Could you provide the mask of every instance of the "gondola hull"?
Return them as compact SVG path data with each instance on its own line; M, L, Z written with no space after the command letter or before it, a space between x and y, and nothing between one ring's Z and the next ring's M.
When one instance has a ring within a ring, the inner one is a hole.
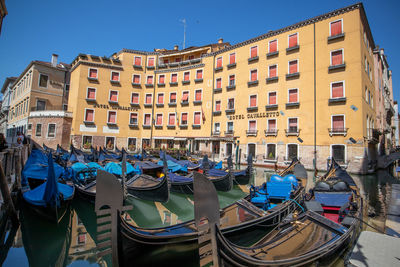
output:
M153 186L134 186L129 184L129 180L126 186L128 193L134 197L145 200L160 202L167 202L169 198L169 189L168 180L166 176L164 176L164 178L157 184Z
M171 182L171 188L170 188L172 192L180 193L185 194L193 194L193 181L188 181L186 182Z
M246 169L244 174L243 175L243 171L233 171L234 179L235 182L240 185L246 185L250 182L251 176L251 171L250 173L249 169ZM235 173L236 172L238 173Z
M233 182L232 177L230 173L228 173L224 176L207 176L207 178L211 180L215 187L217 191L219 191L226 192L231 190L233 186Z
M78 196L87 201L93 203L95 202L96 194L96 186L95 184L90 187L91 188L86 188L82 186L75 184L75 187L77 194L78 192Z

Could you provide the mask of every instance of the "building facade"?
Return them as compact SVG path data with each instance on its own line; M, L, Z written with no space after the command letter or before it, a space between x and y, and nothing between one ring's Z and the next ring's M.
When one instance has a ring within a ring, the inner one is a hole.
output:
M72 116L66 111L68 103L69 75L69 64L58 63L58 56L53 54L51 62L36 61L32 61L16 80L13 84L10 93L10 100L7 129L7 137L11 138L11 142L15 142L16 136L19 131L24 133L40 144L51 145L61 144L65 147L69 147L69 130L67 134L59 124L62 121L68 124Z
M352 172L365 174L376 159L379 134L375 129L376 121L375 102L375 68L373 52L375 45L363 6L359 3L321 15L234 45L222 41L208 46L169 50L157 49L151 52L124 49L109 58L81 54L72 62L69 112L73 113L71 139L75 146L103 146L113 149L117 146L133 150L146 146L172 148L188 148L222 159L234 154L237 147L242 161L251 153L257 165L285 165L294 157L299 157L307 168L326 169L328 159L333 157Z
M6 132L7 134L8 113L9 113L10 104L10 100L11 94L10 94L13 84L17 78L18 77L7 77L2 87L1 92L3 96L2 98L2 102L0 114L0 132L4 134L6 138L7 137Z

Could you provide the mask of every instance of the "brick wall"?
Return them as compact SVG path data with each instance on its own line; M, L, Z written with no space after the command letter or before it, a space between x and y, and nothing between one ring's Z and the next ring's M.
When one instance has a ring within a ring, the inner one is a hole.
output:
M70 142L70 132L71 128L72 118L56 117L33 117L29 119L28 124L32 125L31 129L27 131L27 135L30 135L32 139L40 145L44 144L47 146L55 149L59 143L63 148L68 149ZM56 128L55 137L48 137L48 128L49 124L54 124L52 123L56 124ZM42 124L41 135L37 136L36 130L38 124Z

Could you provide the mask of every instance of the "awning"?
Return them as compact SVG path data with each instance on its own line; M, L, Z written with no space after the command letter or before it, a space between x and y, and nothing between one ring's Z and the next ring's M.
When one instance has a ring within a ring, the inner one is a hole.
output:
M175 138L173 137L153 137L153 139L158 140L172 140Z
M185 141L188 139L186 138L178 137L174 137L174 140L179 141Z

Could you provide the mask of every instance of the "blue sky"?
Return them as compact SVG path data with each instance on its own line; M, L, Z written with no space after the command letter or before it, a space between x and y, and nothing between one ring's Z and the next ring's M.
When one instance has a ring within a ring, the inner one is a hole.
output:
M315 16L358 2L348 0L330 1L312 0L268 1L208 1L168 1L76 0L63 1L59 0L5 0L9 14L5 17L0 38L0 85L9 76L18 76L32 60L50 61L52 52L59 54L60 61L70 63L80 53L108 56L124 48L151 51L155 48L172 48L176 43L182 48L183 38L183 25L180 21L185 18L187 22L186 47L202 45L215 42L221 37L226 41L234 44ZM385 49L393 76L394 99L400 100L400 55L398 45L400 41L399 35L400 17L397 13L400 9L400 1L369 0L363 2L375 42Z

